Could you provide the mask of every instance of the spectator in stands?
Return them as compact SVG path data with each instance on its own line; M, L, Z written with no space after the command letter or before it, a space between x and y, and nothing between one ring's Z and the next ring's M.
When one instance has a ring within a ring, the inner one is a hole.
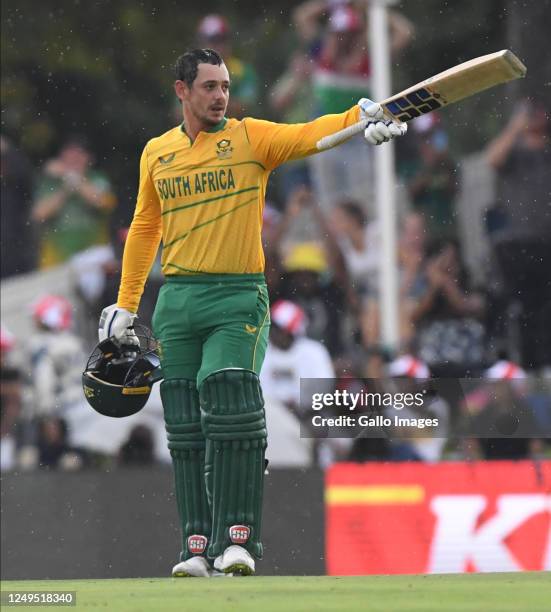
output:
M377 222L368 223L368 219L361 205L353 200L346 200L340 202L335 209L332 216L332 225L336 234L339 246L343 254L346 266L351 278L352 285L361 297L365 297L371 287L372 291L377 285L377 279L379 268L380 236Z
M304 123L313 118L313 107L311 77L314 64L310 53L304 49L299 49L293 54L286 70L270 91L270 103L283 123ZM311 183L307 160L303 159L287 163L278 170L279 182L283 195L287 199L296 188L302 186L310 187Z
M424 272L424 286L411 313L412 321L417 330L415 340L419 357L429 365L434 373L441 377L465 375L472 368L480 368L485 357L484 350L484 328L480 320L484 312L484 300L480 294L469 290L466 273L461 263L457 244L453 240L436 244L432 256L428 259Z
M399 407L393 406L385 410L385 416L389 417L394 421L395 416L408 419L429 419L438 421L438 426L420 429L416 427L391 428L390 433L392 438L390 446L390 459L399 461L406 460L434 462L441 460L450 430L450 406L442 397L430 391L427 381L430 377L430 371L426 364L412 355L402 355L388 365L388 373L392 378L392 392L397 393L422 393L423 401L422 405Z
M34 239L30 231L29 218L32 199L32 175L29 161L14 145L6 136L0 134L0 163L2 216L0 244L0 267L2 279L31 270L35 264L36 256Z
M3 325L0 329L0 433L1 440L0 449L0 472L8 471L14 468L16 464L16 424L21 411L22 393L21 372L14 364L10 358L10 353L15 345L15 338Z
M261 376L263 393L280 401L292 411L302 416L303 409L300 405L300 380L306 378L322 378L335 379L335 374L330 355L325 346L318 341L305 337L307 318L303 310L293 302L286 300L279 300L271 307L271 326L268 346Z
M436 239L454 238L456 234L455 219L454 199L457 188L457 177L455 165L449 153L447 135L440 123L440 116L436 113L431 113L417 118L414 122L414 131L418 136L418 155L412 158L407 179L409 193L412 200L414 209L424 215L431 236Z
M308 389L308 379L314 379L312 392L330 392L334 387L335 373L329 353L322 343L304 336L307 325L307 317L300 307L288 300L279 300L271 307L271 325L269 342L263 367L260 377L264 395L267 403L268 420L275 424L276 418L272 411L279 411L278 405L283 406L295 416L297 420L293 438L287 442L292 447L300 438L299 424L301 420L306 428L312 415ZM338 458L344 458L345 454L341 450L343 445L338 439L317 440L316 449L316 460L322 467L326 467ZM278 412L280 420L288 417ZM301 385L307 385L303 389L301 397Z
M118 461L120 466L150 466L155 463L154 450L154 442L153 433L147 425L139 424L133 427L128 438L121 447L119 453Z
M415 333L415 323L412 318L418 301L425 288L424 274L426 255L427 230L423 215L416 212L409 212L403 218L401 222L398 250L399 280L399 300L398 309L400 330L399 337L400 347L405 350L409 348ZM368 284L368 293L362 310L361 327L364 346L372 353L379 342L381 321L379 295L380 294L378 268L377 264L376 272L370 276L371 280ZM378 234L374 233L373 241L377 243L379 239Z
M285 211L277 227L271 234L273 239L268 252L273 261L284 250L288 253L283 258L286 273L278 288L278 296L299 302L309 317L308 336L326 343L331 354L335 356L343 351L348 340L343 331L348 322L348 315L351 309L357 314L358 306L358 298L350 280L344 258L338 246L337 235L332 225L320 207L311 190L303 186L294 190L286 203ZM297 219L304 221L311 232L320 237L320 240L294 242L288 234L301 235L297 230ZM285 241L287 248L282 247Z
M550 122L547 110L544 105L536 101L532 103L525 101L517 109L506 128L487 148L486 155L489 164L498 171L498 198L497 207L501 212L502 228L492 234L496 258L504 280L506 296L509 302L517 301L521 307L522 364L530 368L540 368L551 365L551 248L551 167L551 147L549 135Z
M518 364L505 360L499 360L484 373L486 381L481 388L467 396L463 410L463 416L467 431L472 437L467 441L466 453L469 458L496 459L521 459L536 455L542 450L541 440L536 435L539 431L536 417L532 408L527 401L526 394L527 389L526 373Z
M344 200L339 203L331 215L331 223L328 232L334 232L337 248L332 247L332 251L341 253L346 271L349 277L350 288L348 292L351 311L355 318L356 344L361 345L370 333L374 336L369 338L368 347L379 340L373 337L378 334L378 280L380 260L380 240L379 225L377 221L369 222L362 206L354 200Z
M308 321L306 333L308 337L323 343L332 355L336 355L342 352L344 339L342 332L342 325L346 314L345 291L329 277L329 270L328 263L324 250L317 242L295 244L285 258L284 263L285 275L281 295L297 304L305 311Z
M231 95L227 110L227 115L236 118L242 118L250 114L254 114L254 107L258 99L258 77L253 66L237 57L234 53L232 47L232 34L227 18L217 14L210 14L203 18L199 24L197 32L199 48L211 48L217 52L223 57L231 78Z
M57 158L48 161L45 165L37 186L31 220L38 225L42 235L41 240L40 268L46 268L65 262L77 253L92 246L109 243L109 216L116 203L114 194L106 175L92 168L93 156L86 140L79 136L72 136L64 142Z
M262 238L265 260L265 274L266 282L271 304L281 297L280 295L284 273L282 265L281 240L282 233L281 228L284 221L284 217L269 201L264 206L263 217Z
M85 464L85 457L81 451L71 447L68 441L68 432L66 420L53 416L47 416L40 419L39 423L37 440L38 454L38 467L45 469L58 469L66 471L73 471L81 469Z
M114 269L120 276L120 268L113 245L97 245L89 248L73 256L70 261L72 275L74 279L74 287L77 300L75 304L79 319L74 323L87 347L97 343L97 322L105 302L101 301L106 290L109 273Z
M364 15L367 2L350 3L319 0L308 0L295 9L294 18L300 37L311 42L310 46L313 51L314 67L312 75L312 92L316 104L315 115L341 112L362 97L369 97L371 68L367 47L367 37ZM351 139L347 143L309 159L311 175L317 199L326 212L334 202L343 197L351 197L368 207L373 184L371 156L368 149L357 139ZM392 10L389 14L391 48L394 53L403 49L411 38L413 30L411 24L399 13ZM328 17L323 25L321 17Z
M30 376L34 399L35 416L61 416L69 409L82 401L82 392L81 375L85 358L80 339L71 331L72 319L72 304L65 298L53 295L46 295L38 300L33 307L33 315L35 326L35 332L29 339L28 347L29 359L32 369Z
M402 218L400 226L399 245L399 262L401 273L400 283L402 299L408 296L417 296L422 288L422 278L427 255L427 240L430 234L425 221L425 216L417 212L409 212Z
M342 357L334 361L337 377L337 390L346 390L351 393L373 393L384 392L384 378L386 373L385 360L388 361L381 350L375 349L367 354L367 362L364 355L363 364L357 363L353 360ZM349 454L346 460L355 462L378 461L390 460L390 446L388 437L383 430L378 431L373 435L373 430L360 428L352 441ZM382 410L376 410L372 406L365 409L359 406L356 410L356 417L368 411L370 416L382 415Z

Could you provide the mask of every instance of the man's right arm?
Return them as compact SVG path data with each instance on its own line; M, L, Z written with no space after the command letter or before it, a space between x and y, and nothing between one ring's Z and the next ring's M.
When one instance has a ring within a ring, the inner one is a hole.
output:
M248 117L244 120L247 136L259 161L271 171L283 163L318 153L317 142L327 136L334 134L363 120L368 120L364 133L365 140L372 145L377 145L390 140L407 132L407 124L385 118L381 105L375 103L363 97L357 104L344 113L325 115L307 123L293 124L280 124Z
M318 153L316 145L317 141L324 137L357 123L360 119L360 107L356 105L344 113L321 116L308 123L292 124L275 123L248 117L244 121L248 137L259 160L270 170L274 169L283 163Z
M159 246L162 234L161 209L160 202L151 177L148 164L147 145L141 155L139 189L135 211L126 242L124 251L121 280L117 303L117 307L136 313L138 308L146 280L155 259Z

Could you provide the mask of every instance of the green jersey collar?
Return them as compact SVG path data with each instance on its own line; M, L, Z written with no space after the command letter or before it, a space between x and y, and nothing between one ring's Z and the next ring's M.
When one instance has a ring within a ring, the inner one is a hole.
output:
M223 130L227 122L227 118L225 116L218 124L209 129L205 130L202 130L208 133L214 133ZM182 123L180 127L181 131L187 135L187 133L185 129L185 125L182 121Z
M224 128L227 122L227 118L225 116L217 125L208 130L205 130L206 132L213 133L220 131Z

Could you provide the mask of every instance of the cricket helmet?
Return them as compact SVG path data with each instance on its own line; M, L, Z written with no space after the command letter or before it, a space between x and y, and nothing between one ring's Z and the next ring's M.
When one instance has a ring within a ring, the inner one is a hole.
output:
M86 400L94 410L103 415L118 418L135 414L144 407L150 395L153 384L162 378L157 342L148 328L135 324L134 329L140 345L122 344L113 338L108 338L96 346L89 358L82 376L83 389Z
M493 364L491 367L484 372L484 378L496 384L509 384L515 392L522 394L528 390L527 381L528 376L526 371L514 362L503 359Z
M354 32L359 31L362 27L362 19L360 13L353 8L340 3L333 10L330 15L328 25L330 32L342 33L347 32Z
M300 336L305 334L307 323L307 318L304 310L294 303L288 300L279 300L271 307L271 320L274 325L282 329L289 334L295 337Z
M426 379L430 378L430 371L427 365L419 359L411 355L402 355L390 363L388 367L388 374L392 377L420 379Z
M198 32L199 36L207 40L226 38L230 32L229 22L223 16L216 14L211 14L204 17L198 25Z
M72 305L70 301L64 297L52 294L43 296L36 302L32 305L32 312L35 322L53 331L63 331L69 329L72 324Z

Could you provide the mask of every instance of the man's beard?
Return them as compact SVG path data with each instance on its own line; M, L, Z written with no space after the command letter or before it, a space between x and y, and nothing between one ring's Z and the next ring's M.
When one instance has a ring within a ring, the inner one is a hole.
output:
M205 116L205 117L202 118L203 123L204 123L213 127L217 125L221 122L220 121L219 119L211 119Z
M209 117L206 113L202 114L198 113L194 113L197 119L198 119L204 124L213 127L219 124L220 123L220 119L213 119Z

